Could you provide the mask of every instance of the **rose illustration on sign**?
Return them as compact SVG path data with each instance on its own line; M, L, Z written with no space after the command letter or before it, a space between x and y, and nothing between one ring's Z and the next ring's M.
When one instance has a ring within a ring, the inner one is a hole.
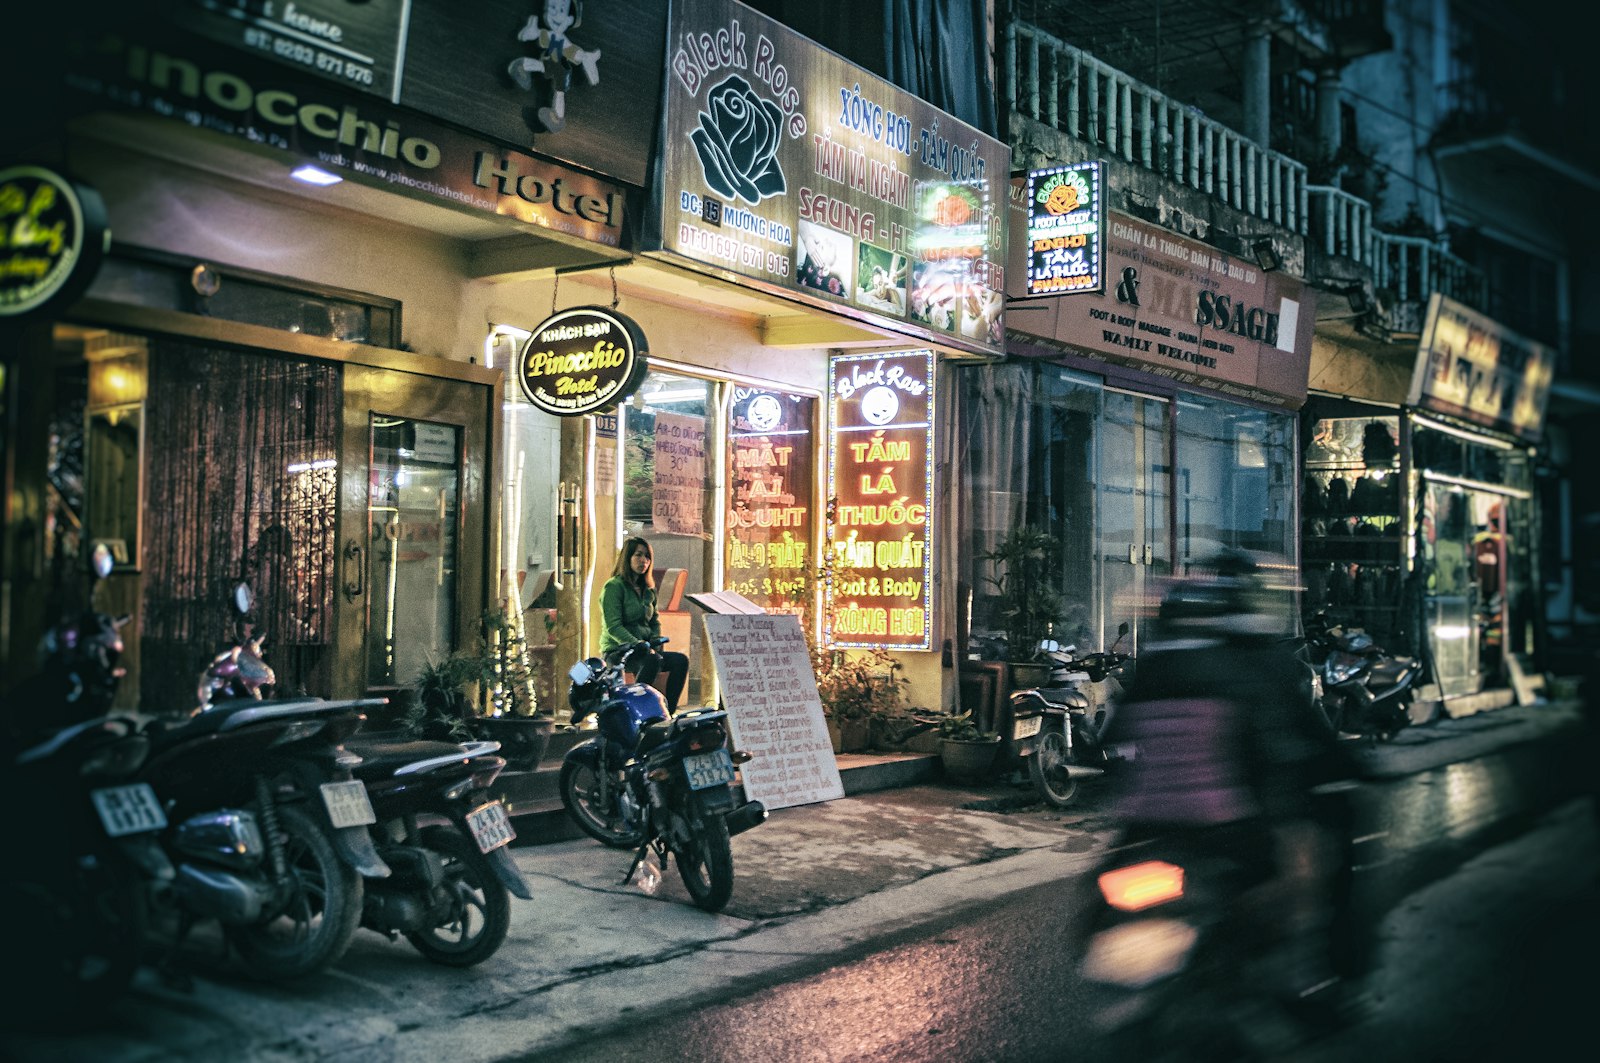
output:
M708 92L705 110L700 111L700 126L690 136L697 150L706 184L721 195L739 198L755 206L764 198L784 194L787 185L776 157L783 115L776 103L759 97L741 76L731 75Z

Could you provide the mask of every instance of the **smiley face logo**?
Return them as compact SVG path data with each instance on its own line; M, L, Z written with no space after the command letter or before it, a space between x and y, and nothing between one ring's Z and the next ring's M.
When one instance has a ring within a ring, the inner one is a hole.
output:
M861 401L862 416L871 424L881 426L893 420L897 413L899 404L897 396L891 388L883 385L873 387L866 392Z
M758 431L765 432L776 428L782 421L782 408L777 399L769 394L761 394L752 399L747 410L747 416L752 427Z

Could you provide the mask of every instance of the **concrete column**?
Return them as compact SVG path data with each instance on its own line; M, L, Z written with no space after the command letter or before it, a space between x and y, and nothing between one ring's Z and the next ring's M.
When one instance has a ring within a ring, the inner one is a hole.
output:
M1271 82L1270 75L1270 40L1266 24L1251 25L1244 48L1243 63L1243 77L1244 135L1264 148L1269 147Z
M1341 147L1340 105L1342 92L1339 68L1326 67L1318 70L1316 84L1316 127L1318 152L1322 159L1331 159L1338 154Z

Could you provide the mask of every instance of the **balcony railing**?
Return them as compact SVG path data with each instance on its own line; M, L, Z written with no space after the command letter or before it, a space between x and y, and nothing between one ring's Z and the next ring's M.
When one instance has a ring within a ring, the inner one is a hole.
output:
M1265 149L1192 108L1175 101L1072 46L1026 23L1012 23L1007 30L1006 92L1015 110L1134 164L1211 195L1238 209L1301 235L1327 255L1343 256L1372 271L1374 288L1392 293L1397 305L1390 307L1391 321L1406 331L1435 290L1474 307L1484 307L1487 291L1484 273L1426 238L1385 233L1374 227L1372 204L1336 187L1308 185L1306 166L1288 157Z
M1308 236L1324 254L1345 257L1372 270L1374 288L1391 292L1399 303L1422 303L1436 290L1456 300L1481 309L1487 297L1486 278L1480 269L1439 247L1429 238L1386 233L1373 227L1371 204L1343 190L1327 186L1310 186L1307 191L1311 224Z
M1302 163L1263 147L1187 105L1178 102L1035 27L1014 21L1007 28L1006 92L1017 111L1176 182L1214 196L1237 209L1302 235L1306 232L1307 169Z

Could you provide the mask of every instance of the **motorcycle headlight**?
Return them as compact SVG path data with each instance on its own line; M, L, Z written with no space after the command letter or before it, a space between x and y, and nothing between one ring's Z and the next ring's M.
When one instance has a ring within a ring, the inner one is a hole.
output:
M1179 972L1187 962L1198 938L1198 932L1192 925L1176 919L1141 919L1118 925L1094 935L1081 967L1083 975L1090 980L1131 989L1138 989Z
M1359 669L1359 662L1353 661L1339 661L1331 660L1326 663L1325 669L1327 680L1330 685L1342 684L1353 678Z

